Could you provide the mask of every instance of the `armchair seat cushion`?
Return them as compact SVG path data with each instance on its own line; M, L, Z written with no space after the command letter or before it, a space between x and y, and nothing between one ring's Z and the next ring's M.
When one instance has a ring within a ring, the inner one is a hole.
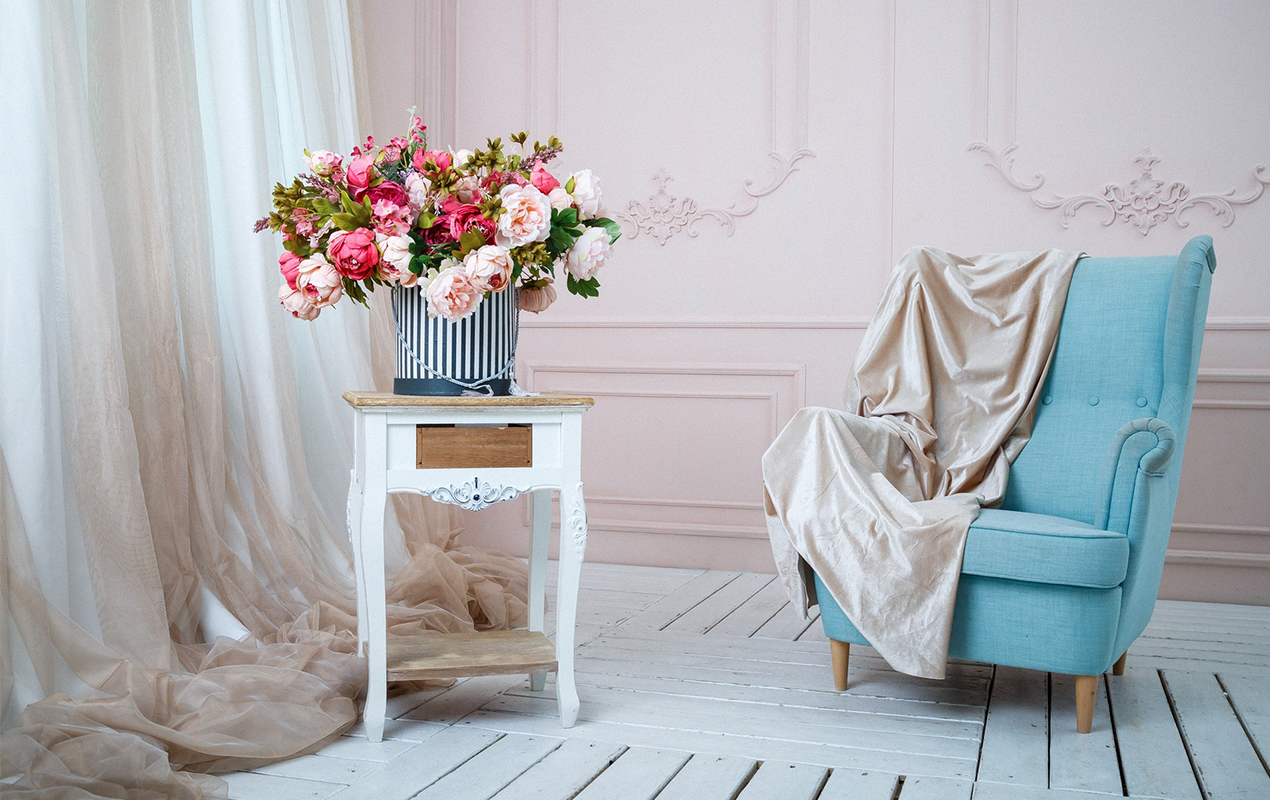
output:
M996 509L983 509L969 531L961 573L1002 579L1090 588L1110 588L1118 586L1125 580L1129 559L1129 542L1125 534L1097 529L1088 524L1060 517Z

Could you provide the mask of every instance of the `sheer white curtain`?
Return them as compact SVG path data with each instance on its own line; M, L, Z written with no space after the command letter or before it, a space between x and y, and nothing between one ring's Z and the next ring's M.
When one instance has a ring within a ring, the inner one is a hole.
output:
M0 3L0 142L8 156L8 247L0 269L0 697L5 728L0 765L6 796L224 796L223 783L189 773L239 768L313 749L353 722L364 667L350 635L354 605L343 519L351 450L350 416L339 393L389 379L389 325L382 304L371 313L351 305L327 311L313 324L293 320L277 307L277 241L251 232L252 221L267 210L272 185L301 170L303 147L348 151L367 124L358 114L356 4L342 1L113 2ZM506 627L524 618L525 577L519 561L458 546L453 512L417 500L393 503L390 626L397 633Z

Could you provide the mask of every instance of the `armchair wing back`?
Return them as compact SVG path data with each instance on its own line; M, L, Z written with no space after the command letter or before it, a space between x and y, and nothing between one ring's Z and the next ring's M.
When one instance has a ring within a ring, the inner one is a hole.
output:
M1177 256L1080 259L1073 272L1054 353L1038 407L1032 437L1013 464L1001 509L983 509L967 540L949 653L954 657L1077 675L1078 730L1089 731L1098 676L1114 663L1118 675L1123 669L1125 653L1150 620L1158 590L1177 496L1215 260L1211 237L1193 238ZM867 644L816 577L824 633L831 641L837 687L845 688L849 643Z

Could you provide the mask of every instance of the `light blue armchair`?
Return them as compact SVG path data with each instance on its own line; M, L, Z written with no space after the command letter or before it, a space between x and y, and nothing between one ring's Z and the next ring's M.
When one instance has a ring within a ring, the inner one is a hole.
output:
M1175 507L1215 261L1211 237L1193 238L1177 257L1081 258L1072 277L1055 352L1030 441L1014 463L1000 509L984 509L970 530L964 556L949 652L950 657L1076 675L1077 729L1086 734L1091 728L1098 677L1114 664L1113 674L1122 675L1128 648L1146 627L1154 609ZM816 576L815 580L824 632L831 641L836 688L845 690L850 643L867 644Z

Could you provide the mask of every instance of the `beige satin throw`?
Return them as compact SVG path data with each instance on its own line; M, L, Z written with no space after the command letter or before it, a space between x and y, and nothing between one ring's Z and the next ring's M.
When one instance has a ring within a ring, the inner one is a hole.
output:
M801 614L818 601L808 568L814 569L853 624L896 670L921 677L943 678L962 557L968 530L982 506L995 504L1003 498L1009 467L1029 438L1035 408L1056 339L1070 277L1079 254L1054 251L1036 254L998 254L964 258L931 248L910 249L897 266L860 347L846 411L809 407L796 414L763 457L770 539L782 581Z

